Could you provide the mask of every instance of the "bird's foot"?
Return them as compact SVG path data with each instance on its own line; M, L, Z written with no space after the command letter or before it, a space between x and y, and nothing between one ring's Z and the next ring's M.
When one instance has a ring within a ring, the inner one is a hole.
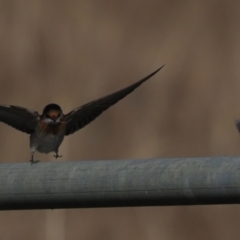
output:
M31 160L29 160L31 164L32 165L38 163L40 160L29 159Z
M58 155L58 153L55 154L57 155L53 155L56 159L62 157L62 155Z

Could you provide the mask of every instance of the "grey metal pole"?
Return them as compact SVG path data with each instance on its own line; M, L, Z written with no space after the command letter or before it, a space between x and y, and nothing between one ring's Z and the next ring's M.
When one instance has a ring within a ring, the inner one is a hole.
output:
M212 204L236 204L240 203L240 158L236 157L211 157L207 158L158 159L140 160L79 161L71 162L54 162L45 163L41 162L33 165L29 163L9 164L0 164L0 210L29 209L83 208L90 207L111 207L146 206L189 205Z

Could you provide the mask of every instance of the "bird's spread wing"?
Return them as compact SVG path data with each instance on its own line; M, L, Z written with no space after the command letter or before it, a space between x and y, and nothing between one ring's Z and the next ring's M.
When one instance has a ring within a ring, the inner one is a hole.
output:
M82 128L88 124L101 114L104 111L132 92L144 82L157 73L163 66L158 69L146 77L139 81L125 88L114 93L93 101L86 104L78 108L77 108L65 115L66 125L65 135L69 135Z
M37 112L20 107L16 106L14 106L0 105L0 121L5 123L23 132L30 134L33 132L36 126L39 119L39 115Z

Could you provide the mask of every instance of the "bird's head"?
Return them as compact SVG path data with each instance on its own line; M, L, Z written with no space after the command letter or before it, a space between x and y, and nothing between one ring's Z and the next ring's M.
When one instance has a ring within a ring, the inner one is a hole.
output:
M49 125L55 125L59 124L62 120L64 116L62 110L59 105L55 104L48 104L44 109L42 114L41 117L44 122Z

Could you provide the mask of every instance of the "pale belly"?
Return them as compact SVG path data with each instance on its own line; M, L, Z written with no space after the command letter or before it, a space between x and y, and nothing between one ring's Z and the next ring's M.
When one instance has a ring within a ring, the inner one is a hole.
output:
M57 152L59 147L62 142L64 138L64 134L57 135L49 134L47 135L41 134L37 136L37 134L32 134L30 137L30 143L31 151L35 151L36 150L42 153L44 153Z

